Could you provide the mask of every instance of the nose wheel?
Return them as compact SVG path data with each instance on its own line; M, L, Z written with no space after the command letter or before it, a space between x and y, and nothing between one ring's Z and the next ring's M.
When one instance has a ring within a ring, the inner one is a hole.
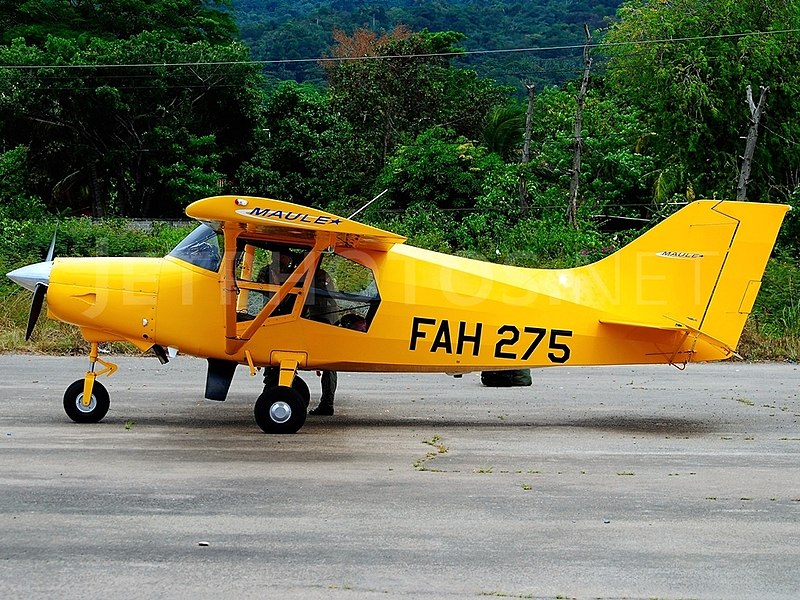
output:
M66 413L75 423L96 423L103 419L110 407L109 395L105 387L100 382L94 382L88 402L84 401L84 393L85 381L81 379L72 383L67 389L64 395L63 404Z
M103 419L109 410L110 402L109 395L105 387L95 379L99 375L111 375L119 368L114 364L103 360L98 357L99 349L97 343L91 343L90 359L90 368L85 377L72 383L65 392L63 400L64 409L68 417L77 423L96 423ZM104 368L99 371L95 371L97 362Z

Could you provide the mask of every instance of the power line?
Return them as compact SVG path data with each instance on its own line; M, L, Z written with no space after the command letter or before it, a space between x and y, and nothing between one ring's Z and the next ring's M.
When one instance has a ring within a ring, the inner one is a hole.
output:
M796 146L800 145L800 143L796 141L792 140L777 132L767 126L764 126L764 129L783 141L788 145L792 146Z
M187 67L208 66L240 66L318 63L335 63L417 58L454 58L470 56L525 53L535 53L576 50L583 50L587 45L590 49L635 46L729 39L740 39L749 37L783 35L800 32L799 28L768 31L762 31L655 39L651 40L634 40L622 42L569 45L504 49L470 50L451 52L403 54L351 57L318 57L314 58L217 61L129 63L67 64L33 65L0 65L0 69L17 70L50 69L77 69Z

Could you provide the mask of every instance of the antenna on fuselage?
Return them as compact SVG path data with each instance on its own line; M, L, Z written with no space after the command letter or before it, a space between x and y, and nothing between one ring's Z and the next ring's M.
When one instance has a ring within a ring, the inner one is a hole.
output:
M347 220L352 220L354 216L355 216L361 212L382 196L389 190L387 188L364 205L349 216Z

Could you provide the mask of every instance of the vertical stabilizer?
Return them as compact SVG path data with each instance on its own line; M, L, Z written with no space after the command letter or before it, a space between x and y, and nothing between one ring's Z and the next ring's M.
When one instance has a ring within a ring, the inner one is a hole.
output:
M603 324L688 332L687 345L695 338L709 342L703 347L683 346L683 350L693 354L692 361L725 358L735 350L747 317L751 311L760 286L763 273L788 206L774 204L702 200L691 203L613 255L589 267L597 281L616 282L617 293L603 306L607 313L601 320Z

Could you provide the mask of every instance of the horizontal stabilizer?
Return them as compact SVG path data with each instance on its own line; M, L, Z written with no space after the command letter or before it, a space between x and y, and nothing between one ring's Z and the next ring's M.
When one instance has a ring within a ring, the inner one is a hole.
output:
M740 358L733 348L723 341L711 336L692 326L684 323L674 322L674 325L658 325L610 319L600 319L600 324L605 325L639 329L646 330L668 332L684 332L687 336L691 335L696 339L700 339L723 352L727 356L736 356Z

